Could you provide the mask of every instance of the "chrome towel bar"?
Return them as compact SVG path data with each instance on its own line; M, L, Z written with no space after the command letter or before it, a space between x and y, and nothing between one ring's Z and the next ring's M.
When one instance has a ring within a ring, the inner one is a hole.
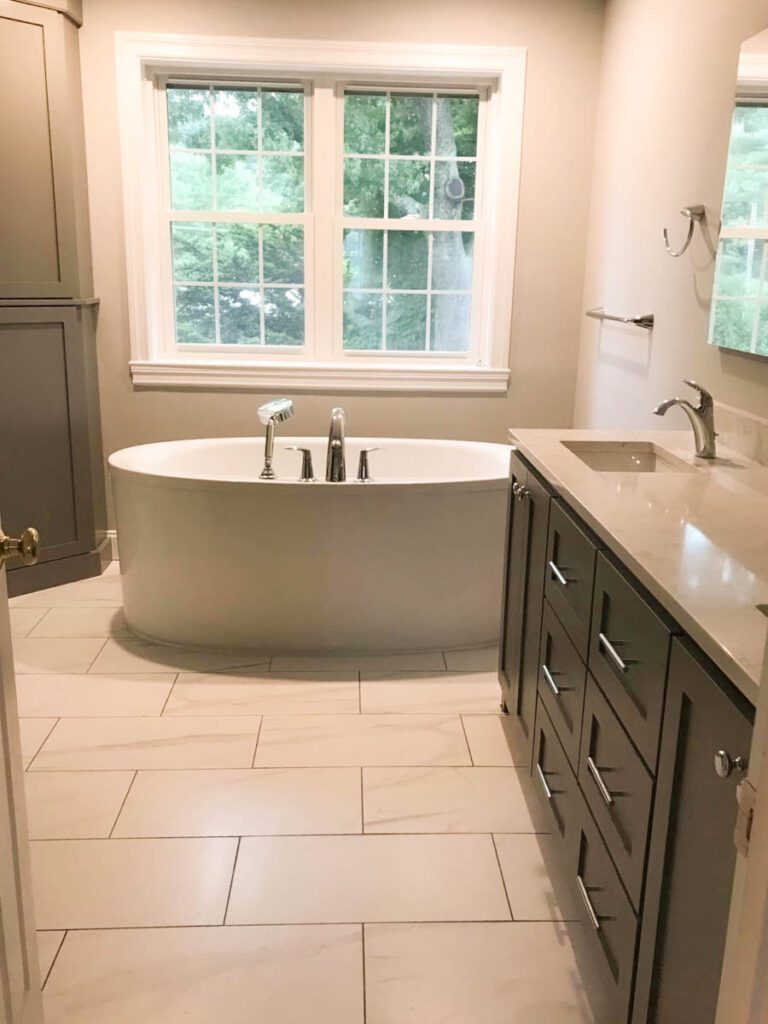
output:
M651 330L654 325L654 314L624 317L606 313L602 307L587 310L585 315L589 317L603 321L605 320L638 326L647 330Z

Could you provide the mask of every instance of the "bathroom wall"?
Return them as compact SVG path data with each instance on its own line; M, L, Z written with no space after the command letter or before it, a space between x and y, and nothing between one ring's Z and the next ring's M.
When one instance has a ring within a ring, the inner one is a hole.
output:
M710 388L720 401L760 416L768 414L768 360L719 350L707 344L709 306L714 270L714 257L739 49L742 40L768 26L768 1L752 0L608 0L598 113L589 237L583 309L601 305L618 314L654 312L657 321L653 333L582 319L580 360L575 413L576 425L607 427L660 427L663 423L650 412L660 399L686 390L679 379L691 376ZM673 246L683 239L686 227L678 209L697 203L705 203L709 225L704 235L698 228L689 253L676 260L665 254L661 231L667 224ZM667 415L663 427L687 429L687 421L675 410Z
M121 447L153 440L208 435L244 435L258 431L255 393L133 391L128 373L129 345L126 299L113 33L117 30L211 34L508 45L528 47L528 71L514 311L511 333L512 384L508 397L342 396L351 432L503 440L510 425L569 425L572 417L594 134L593 129L604 12L603 0L461 0L291 0L163 0L85 0L81 45L96 294L101 298L98 333L104 440L107 453ZM338 395L301 394L291 429L298 433L326 432L329 411Z

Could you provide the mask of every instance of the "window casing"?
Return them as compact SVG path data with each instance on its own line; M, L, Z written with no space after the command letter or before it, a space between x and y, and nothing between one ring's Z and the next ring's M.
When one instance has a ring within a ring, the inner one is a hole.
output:
M467 391L503 391L508 381L508 343L517 198L524 62L522 51L361 46L355 56L368 70L350 65L350 46L256 41L181 41L173 48L165 38L122 35L118 42L118 55L134 383L141 385ZM179 147L167 103L184 89L207 94L213 111L218 89L225 105L238 90L254 97L254 133L243 152L240 140L223 145L212 116L209 141L199 136ZM216 201L217 168L241 160L260 187L270 178L266 163L304 162L302 203ZM303 95L304 135L285 150L264 141L262 97ZM355 146L345 130L345 103L372 96L387 114L382 144ZM175 201L171 167L179 158L211 161L211 199ZM430 138L411 151L393 136L394 111L409 107L427 110ZM450 149L440 138L440 111L476 110L475 142ZM296 280L277 277L269 239L303 235L303 266L296 265ZM384 175L381 202L357 203L349 169L356 164ZM360 278L360 249L369 250L368 268L382 266L379 280ZM422 190L411 205L392 202L392 194L408 200L409 179ZM363 309L366 329L355 333L355 310ZM181 295L192 313L186 320L173 299ZM228 260L234 250L254 253L253 260ZM300 312L305 311L303 337L293 336ZM199 261L180 259L179 253L203 253ZM247 245L232 245L237 232Z

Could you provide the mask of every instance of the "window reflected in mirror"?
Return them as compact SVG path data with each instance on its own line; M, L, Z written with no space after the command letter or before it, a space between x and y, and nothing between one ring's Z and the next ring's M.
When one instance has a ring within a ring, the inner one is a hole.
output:
M768 357L768 197L768 31L746 42L742 48L728 154L710 325L710 342L719 347Z

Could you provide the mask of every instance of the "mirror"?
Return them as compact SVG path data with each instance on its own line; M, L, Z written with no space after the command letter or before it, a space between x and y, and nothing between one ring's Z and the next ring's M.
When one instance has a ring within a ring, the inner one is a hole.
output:
M709 342L719 347L768 357L768 29L747 40L741 48L728 155L710 323Z

